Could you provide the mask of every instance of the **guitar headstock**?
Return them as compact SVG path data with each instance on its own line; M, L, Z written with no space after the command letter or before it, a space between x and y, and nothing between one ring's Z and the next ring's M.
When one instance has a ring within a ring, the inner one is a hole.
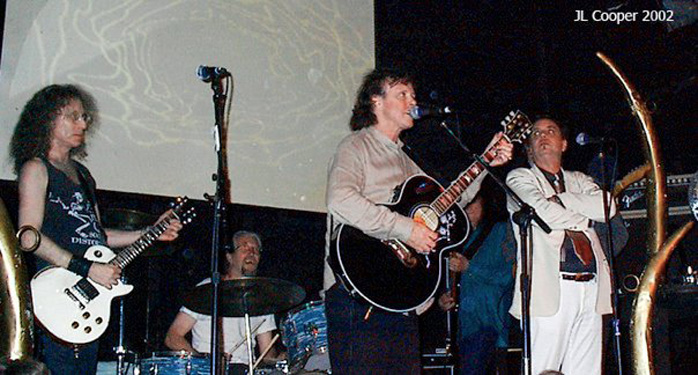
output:
M516 111L511 111L508 116L505 117L501 124L504 128L504 136L508 138L510 142L517 142L522 143L532 131L533 124L523 112L518 110Z
M188 202L188 197L177 197L174 202L170 203L172 210L173 216L177 218L182 224L187 224L191 222L196 217L196 213L194 207L185 208Z

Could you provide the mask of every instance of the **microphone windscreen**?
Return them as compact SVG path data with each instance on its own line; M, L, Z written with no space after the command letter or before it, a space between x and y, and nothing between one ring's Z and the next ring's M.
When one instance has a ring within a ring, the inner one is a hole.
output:
M423 117L424 116L424 112L423 111L420 107L416 106L415 106L410 109L409 114L414 120L417 120Z
M576 138L576 143L580 145L581 146L583 146L589 143L589 136L585 133L581 132L583 133L579 133Z

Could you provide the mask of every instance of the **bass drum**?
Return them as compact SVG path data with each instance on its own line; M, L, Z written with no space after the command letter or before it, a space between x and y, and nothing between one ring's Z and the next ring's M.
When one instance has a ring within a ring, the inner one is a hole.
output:
M140 371L140 375L211 375L210 364L210 359L209 355L201 354L193 354L186 352L155 352L139 360L137 367Z
M298 307L287 314L282 323L282 332L283 342L288 351L289 370L291 374L322 374L331 373L328 349L327 328L327 321L325 313L325 306L323 301L314 301Z

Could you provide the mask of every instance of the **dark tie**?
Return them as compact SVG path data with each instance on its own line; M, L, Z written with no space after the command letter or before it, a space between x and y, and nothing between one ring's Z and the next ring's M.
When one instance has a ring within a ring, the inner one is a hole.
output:
M569 237L572 242L575 253L582 263L586 266L590 264L593 258L591 247L589 240L583 232L570 230L565 230L566 236ZM565 187L557 174L555 174L553 182L553 186L557 194L563 193L565 191ZM557 200L561 205L563 204L558 198Z

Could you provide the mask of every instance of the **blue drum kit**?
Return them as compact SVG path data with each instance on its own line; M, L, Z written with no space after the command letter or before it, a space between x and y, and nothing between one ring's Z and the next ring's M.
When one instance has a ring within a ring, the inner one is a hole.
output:
M331 373L328 350L327 325L324 302L320 301L314 301L303 305L289 312L283 320L282 324L283 342L287 349L289 366L291 373L303 373L300 371L315 371L321 373Z
M331 374L328 350L327 325L324 302L316 301L297 306L305 297L305 293L301 287L286 281L268 278L252 277L221 282L219 290L219 315L224 317L256 316L289 311L280 318L278 326L281 330L281 340L287 351L287 358L281 361L263 362L253 368L253 375L294 375ZM211 374L211 357L206 354L196 354L181 352L155 352L146 354L119 364L100 363L98 374L137 375L196 375ZM184 305L191 310L204 314L210 314L211 305L210 290L205 284L194 289L185 299ZM224 354L219 362L223 364L220 375L229 375L233 373L233 366ZM246 312L241 306L247 306ZM246 368L245 375L250 372Z

